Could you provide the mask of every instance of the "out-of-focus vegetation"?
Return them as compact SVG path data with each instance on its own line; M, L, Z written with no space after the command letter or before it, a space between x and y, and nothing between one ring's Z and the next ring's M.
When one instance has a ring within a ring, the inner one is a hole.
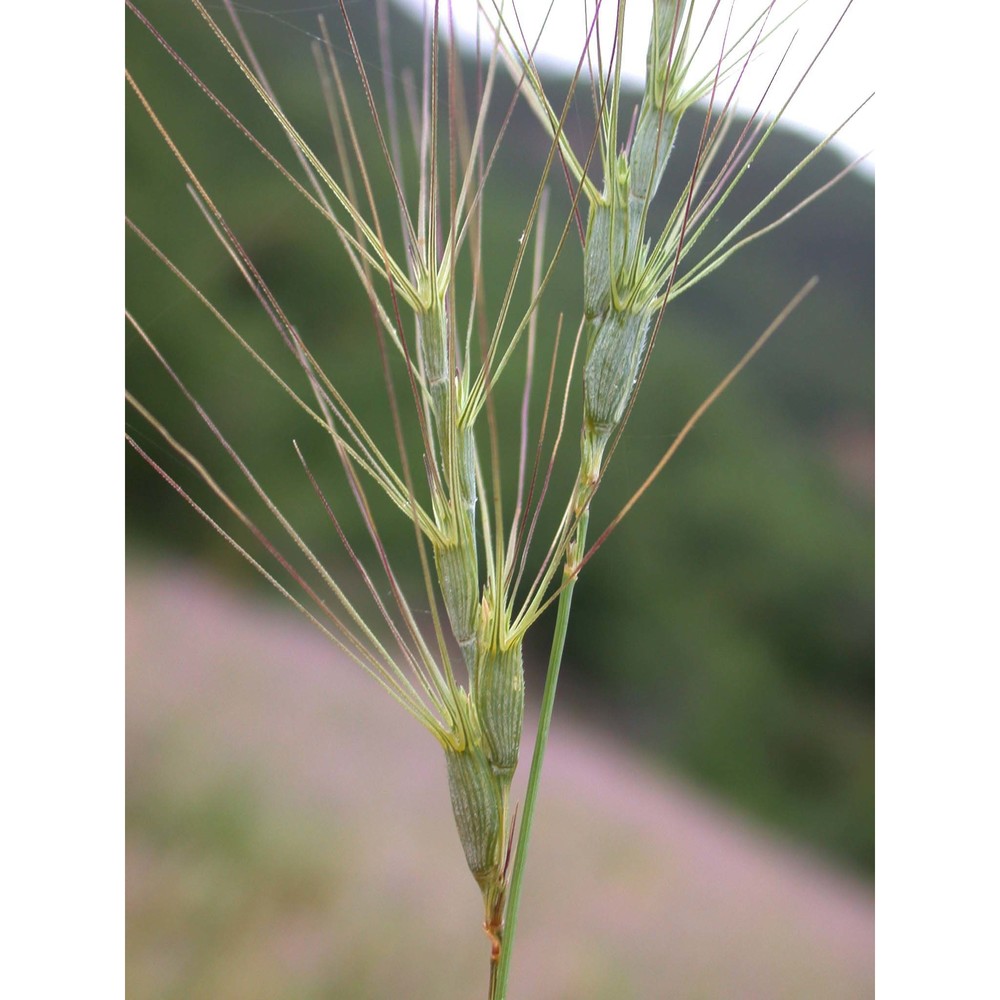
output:
M593 510L593 536L639 484L695 407L798 288L814 273L822 283L779 335L724 396L628 519L588 566L576 594L563 691L602 725L673 762L754 813L868 872L873 861L873 495L870 468L873 427L873 186L855 175L670 306L634 412ZM393 440L369 306L330 228L230 125L131 14L127 17L128 66L310 347L391 453ZM337 538L292 449L295 439L326 483L348 533L363 532L345 486L329 478L337 462L324 440L197 301L136 238L129 236L127 303L295 524L346 577L350 570ZM241 332L283 372L295 372L273 328L185 190L184 176L133 96L127 96L127 211ZM286 1L245 10L245 22L288 114L329 164L336 162L310 46L316 19ZM288 165L294 162L283 134L189 5L151 0L140 7L235 113ZM134 546L181 549L246 576L251 571L143 462L128 454L129 534ZM518 105L487 190L486 258L491 264L511 259L548 143L530 115ZM239 476L142 344L128 338L128 386L227 486L239 490ZM560 313L564 313L563 362L580 313L579 245L572 235L543 313L539 346L545 373ZM755 160L719 222L720 233L807 151L807 142L781 131ZM130 419L130 430L164 468L204 500L208 493L149 429ZM402 564L413 550L413 527L375 500L386 544ZM519 358L498 392L500 429L516 451ZM399 17L393 38L395 75L420 66L419 32ZM366 113L336 4L325 11L361 121ZM842 161L831 151L803 176L780 204L787 206L837 171ZM684 176L702 123L693 112L674 152L674 179ZM348 5L362 50L377 52L370 4ZM575 402L554 481L567 483L576 463ZM544 642L529 659L529 691L540 691ZM500 301L507 273L500 265L486 292L492 309ZM375 172L376 199L391 218L387 179ZM569 203L553 174L554 221ZM588 120L584 105L574 127L582 142ZM506 84L496 102L498 119L510 96ZM566 492L554 486L552 514ZM373 56L367 70L378 79L381 65ZM248 504L264 525L267 512Z
M241 592L200 568L133 564L128 591L127 995L138 1000L465 1000L482 994L485 950L477 888L469 883L450 811L443 764L437 745L317 633L302 628L296 612ZM551 741L545 799L540 806L524 900L521 950L513 969L511 992L521 1000L628 1000L763 997L774 1000L864 1000L874 994L873 893L862 883L810 862L636 759L636 754L564 718Z

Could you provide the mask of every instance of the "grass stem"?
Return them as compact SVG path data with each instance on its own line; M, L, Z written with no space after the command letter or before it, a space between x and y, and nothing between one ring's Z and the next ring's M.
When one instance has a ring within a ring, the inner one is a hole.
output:
M504 927L502 933L499 962L491 973L490 1000L506 1000L510 966L519 907L521 888L543 764L552 717L576 579L577 566L585 551L589 511L585 511L578 522L576 538L567 558L567 573L571 574L558 600L556 622L550 653L531 765L512 867Z

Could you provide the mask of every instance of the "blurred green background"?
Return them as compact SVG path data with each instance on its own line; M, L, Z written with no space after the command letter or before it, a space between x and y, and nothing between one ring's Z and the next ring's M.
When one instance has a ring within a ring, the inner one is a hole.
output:
M588 567L577 590L562 695L589 723L661 760L768 824L867 878L873 867L873 438L874 186L864 174L854 175L670 306L642 390L593 512L592 538L632 493L695 408L795 292L815 273L820 286L702 422L667 470ZM302 335L390 453L393 439L369 307L330 228L223 117L131 14L126 24L130 70ZM346 532L358 538L364 531L323 439L197 301L134 236L128 235L127 305L303 534L342 576L351 569L291 447L296 439L335 501ZM127 213L278 370L297 378L278 336L185 189L185 177L131 92L127 96ZM274 2L245 11L245 23L288 113L327 164L336 162L311 49L318 7ZM194 555L246 584L251 570L143 461L127 452L129 542L133 556ZM533 193L548 144L528 112L518 103L486 192L486 257L497 269L486 290L493 316ZM295 164L280 130L189 5L172 0L151 0L140 7L206 82L284 163ZM145 347L128 333L127 385L265 524L266 514ZM718 220L719 236L808 151L808 142L781 130L764 148ZM580 245L572 233L539 324L540 371L546 373L560 312L568 332L578 323ZM162 467L230 524L194 475L133 412L128 429ZM412 527L373 499L387 546L415 583ZM548 524L565 496L577 458L577 389L554 482ZM396 22L392 77L401 94L406 71L420 67L420 32ZM515 452L520 356L497 392L501 434ZM326 4L326 13L359 121L365 106L337 7ZM772 217L836 173L844 161L829 151L797 180ZM539 693L551 622L541 624L527 656L529 693ZM673 155L675 184L691 161L702 120L692 112ZM363 52L377 52L372 4L355 3L348 9ZM559 174L552 174L553 235L569 205ZM377 203L391 220L392 197L384 171L373 169ZM575 139L584 140L589 119L584 105L569 121ZM494 126L508 106L510 87L504 79L494 106ZM381 63L373 56L366 68L381 84ZM565 365L570 337L564 336L558 362ZM537 429L543 374L533 404Z

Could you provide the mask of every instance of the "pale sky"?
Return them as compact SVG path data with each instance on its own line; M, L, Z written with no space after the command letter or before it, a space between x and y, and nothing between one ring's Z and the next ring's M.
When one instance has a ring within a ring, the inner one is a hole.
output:
M786 119L818 138L830 133L874 90L876 34L874 24L875 0L854 0L838 30L785 113ZM774 112L788 94L843 12L847 0L809 0L764 47L740 84L745 106L752 108L762 94L794 30L799 32L765 106ZM551 14L537 48L538 63L575 68L586 34L585 11L593 12L593 0L553 0ZM638 83L643 79L652 0L629 0L624 47L626 68ZM701 50L698 65L710 72L720 51L730 1L735 9L729 38L739 37L735 27L749 24L765 5L765 0L727 0L719 5L714 32ZM874 99L845 128L838 138L844 151L856 155L872 152L875 146ZM525 35L532 41L541 29L547 3L543 0L523 0L515 5ZM451 0L458 33L474 39L477 0ZM616 0L603 0L601 11L603 38L613 39ZM796 0L777 0L768 22L775 25L797 5ZM710 0L701 0L695 10L706 18L714 5ZM420 12L425 0L396 0ZM874 156L869 156L868 167L874 169ZM513 0L507 0L506 9L509 13Z

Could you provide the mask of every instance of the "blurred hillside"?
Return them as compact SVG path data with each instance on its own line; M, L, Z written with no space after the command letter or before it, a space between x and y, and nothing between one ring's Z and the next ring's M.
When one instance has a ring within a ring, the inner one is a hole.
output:
M480 926L481 900L466 868L451 816L441 751L413 719L401 720L398 708L289 609L242 596L202 569L159 563L154 567L133 565L128 588L127 991L134 1000L463 1000L484 994L488 944ZM874 906L869 886L828 869L693 792L664 768L649 768L626 748L561 716L553 734L526 881L510 994L522 1000L861 1000L874 995Z
M810 275L820 275L819 288L707 416L659 481L588 567L577 592L563 693L602 728L670 762L754 814L867 872L873 861L873 186L855 175L671 305L629 426L595 506L592 526L604 525L645 476L697 405ZM127 18L128 66L307 343L390 452L393 439L368 305L330 228L223 117L131 14ZM338 501L337 512L351 538L363 532L321 437L197 301L136 238L128 236L127 304L300 530L343 576L347 561L291 447L295 439ZM275 332L185 189L184 176L132 94L127 97L127 212L280 372L296 377ZM247 10L245 24L287 112L327 164L336 162L310 45L318 7L274 2ZM494 316L523 226L547 144L534 119L518 104L486 190L486 257L498 268L486 291ZM132 548L192 552L245 580L250 573L236 554L132 453L128 453L128 524ZM295 164L282 133L189 4L151 0L140 7L204 80L284 163ZM128 386L234 493L248 496L225 456L134 334L128 336ZM721 235L808 150L798 136L779 131L757 157L716 223ZM539 350L546 371L561 310L568 330L578 322L580 246L570 241L542 314ZM204 502L209 498L191 473L133 414L128 428L159 463ZM402 91L406 71L420 67L419 32L401 18L394 21L392 78ZM322 5L360 122L364 105L337 5ZM768 217L775 217L841 168L835 152L813 163ZM681 134L668 176L678 185L691 161L702 121L693 112ZM375 502L390 552L412 552L412 527ZM348 7L362 52L378 52L370 3ZM573 409L554 481L567 483L577 460ZM520 357L497 395L500 414L516 413ZM538 694L545 651L543 625L529 661L529 692ZM382 212L393 216L388 179L376 169L371 177ZM554 174L552 219L560 224L569 203ZM570 118L575 137L586 137L585 105ZM505 80L493 105L498 121L511 97ZM372 55L366 69L381 84L381 61ZM555 515L566 488L555 488L549 515Z

